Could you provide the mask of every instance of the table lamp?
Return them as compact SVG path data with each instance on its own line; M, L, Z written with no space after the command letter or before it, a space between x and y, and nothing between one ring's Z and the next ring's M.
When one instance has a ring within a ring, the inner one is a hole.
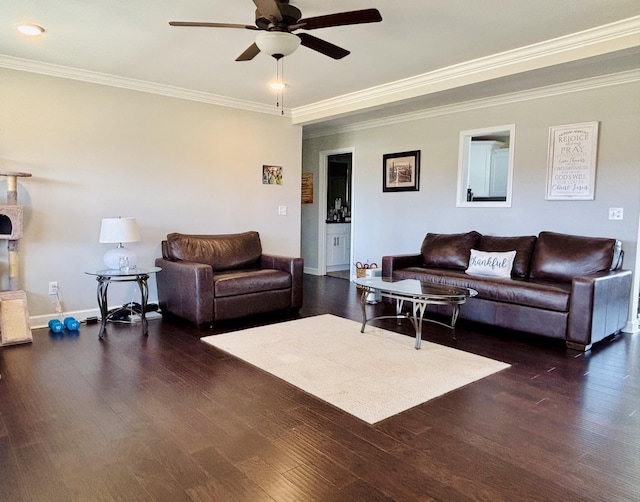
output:
M104 255L103 260L108 269L116 270L120 269L123 270L136 267L137 257L134 251L123 246L123 243L135 242L140 241L140 235L135 217L120 217L116 218L103 218L101 228L99 243L118 243L117 247L108 250Z

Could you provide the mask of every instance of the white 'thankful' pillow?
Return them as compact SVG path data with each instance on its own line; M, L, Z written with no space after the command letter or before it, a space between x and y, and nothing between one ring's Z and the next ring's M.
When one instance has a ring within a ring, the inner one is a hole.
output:
M470 275L474 275L511 278L511 272L516 254L516 251L500 252L488 252L471 249L469 265L465 272Z

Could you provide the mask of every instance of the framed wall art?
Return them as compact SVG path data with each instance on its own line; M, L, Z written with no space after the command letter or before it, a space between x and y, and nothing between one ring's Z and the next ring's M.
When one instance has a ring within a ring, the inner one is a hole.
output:
M302 172L301 189L301 204L309 204L313 203L313 191L314 187L313 178L313 172Z
M262 180L263 184L274 184L281 185L283 180L282 168L281 166L263 165L262 174Z
M420 150L389 154L383 155L383 192L414 191L419 191L420 159Z
M593 200L595 195L595 183L598 141L598 122L590 122L550 127L548 150L548 162L546 200Z

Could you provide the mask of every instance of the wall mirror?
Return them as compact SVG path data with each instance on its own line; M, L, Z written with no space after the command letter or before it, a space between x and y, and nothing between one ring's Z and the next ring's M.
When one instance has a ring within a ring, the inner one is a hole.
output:
M457 207L511 207L511 195L515 134L515 124L511 124L480 129L464 131L460 133L457 197Z

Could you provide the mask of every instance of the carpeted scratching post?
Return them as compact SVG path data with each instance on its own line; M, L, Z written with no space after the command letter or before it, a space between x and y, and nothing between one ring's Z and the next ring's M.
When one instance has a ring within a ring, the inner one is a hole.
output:
M23 235L23 207L17 204L17 177L31 177L31 173L13 172L0 172L0 176L7 177L7 204L0 207L0 239L8 240L8 283L9 291L0 291L0 345L5 345L32 342L32 335L30 326L26 295L24 291L19 290L19 251L18 244Z

